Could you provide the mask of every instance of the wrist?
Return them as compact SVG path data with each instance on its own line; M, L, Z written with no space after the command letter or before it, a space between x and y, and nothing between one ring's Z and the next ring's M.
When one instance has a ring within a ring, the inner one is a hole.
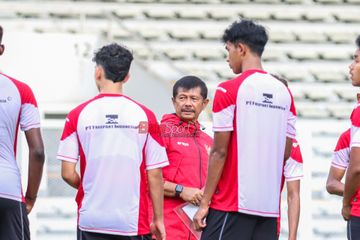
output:
M35 201L37 197L35 194L35 196L31 196L27 195L26 194L25 199L27 199L31 201Z
M183 186L179 184L177 184L175 188L175 197L176 197L180 198L182 193L184 189L184 186Z

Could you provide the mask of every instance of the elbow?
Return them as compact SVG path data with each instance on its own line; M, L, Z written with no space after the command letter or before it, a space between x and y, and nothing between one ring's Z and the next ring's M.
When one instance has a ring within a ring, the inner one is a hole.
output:
M335 193L335 189L332 183L330 182L329 181L326 185L326 189L329 194L334 194Z
M31 149L30 152L33 156L35 160L36 159L39 163L43 164L45 160L45 157L44 148L33 148L35 149Z
M226 158L228 153L227 149L223 148L219 148L217 149L213 149L212 153L215 157L216 155L216 159L223 160L227 159Z
M68 183L71 182L72 176L72 174L66 171L62 171L61 174L63 180Z

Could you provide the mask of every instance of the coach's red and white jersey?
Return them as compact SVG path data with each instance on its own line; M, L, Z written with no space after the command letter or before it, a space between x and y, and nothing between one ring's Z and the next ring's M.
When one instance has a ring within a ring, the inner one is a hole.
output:
M211 203L212 208L224 211L234 211L261 216L278 217L280 196L281 179L283 172L284 154L286 137L295 138L296 130L295 131L296 113L292 96L289 89L282 83L264 71L256 70L247 70L236 78L222 83L217 87L213 107L213 128L214 132L232 131L230 144L224 169Z
M117 94L100 94L94 98L82 104L70 112L66 121L58 152L57 159L76 163L80 159L81 182L76 199L78 206L78 225L81 230L93 232L132 236L145 234L149 234L148 197L146 170L158 168L168 165L168 161L159 131L158 125L155 115L145 107L125 96Z
M17 133L19 125L22 131L26 131L31 129L40 127L40 117L35 98L31 89L26 84L0 73L0 154L0 197L20 201L24 201L22 191L20 171L19 170L16 161L16 155Z
M348 131L343 132L338 140L336 147L333 154L333 160L332 158L331 166L342 169L347 169L350 159L350 129L346 130Z
M284 176L286 182L290 181L299 180L303 178L303 161L301 152L299 144L295 138L293 141L292 149L290 157L286 162L285 160L284 172Z

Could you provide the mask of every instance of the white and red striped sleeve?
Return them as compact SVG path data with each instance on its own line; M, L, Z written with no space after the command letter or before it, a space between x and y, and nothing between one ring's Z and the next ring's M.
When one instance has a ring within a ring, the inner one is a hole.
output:
M352 122L351 129L350 148L355 147L360 147L360 103L357 103L357 105L355 109L353 111L351 115L351 124Z
M19 124L20 122L20 128L22 131L26 131L35 128L40 128L40 115L38 109L37 102L33 93L33 92L29 86L24 83L21 82L14 79L11 79L16 86L20 94L21 98L21 108L20 119Z
M290 157L285 163L284 172L284 176L286 181L290 181L299 180L303 178L303 161L301 152L300 147L297 141L294 139L293 141L293 145Z
M77 123L79 112L75 110L71 111L67 117L66 119L64 128L60 142L58 151L57 155L57 159L64 161L72 162L75 163L78 161L79 157L79 143L77 133Z
M146 113L148 119L149 129L148 135L145 148L145 158L146 170L156 169L157 168L161 168L169 165L169 163L166 152L161 135L160 128L154 113L149 110L145 108L143 108Z
M290 138L295 139L296 135L296 130L295 126L297 118L296 110L292 93L291 93L290 89L288 89L291 97L291 102L290 109L287 122L287 131L286 136Z
M349 165L350 155L350 129L348 129L348 130L341 134L340 138L339 138L335 149L333 154L333 158L331 164L333 167L341 169L347 169L348 165Z
M234 87L230 87L233 85L231 81L236 81L231 79L230 81L224 82L218 85L216 89L215 95L213 103L213 132L222 132L233 131L234 129L233 123L234 121L236 101L236 91L239 90Z

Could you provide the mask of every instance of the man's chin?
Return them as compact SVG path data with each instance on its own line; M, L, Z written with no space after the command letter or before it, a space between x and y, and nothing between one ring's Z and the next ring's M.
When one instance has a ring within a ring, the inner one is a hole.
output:
M195 117L193 114L186 114L182 113L181 115L181 119L185 121L193 121Z

